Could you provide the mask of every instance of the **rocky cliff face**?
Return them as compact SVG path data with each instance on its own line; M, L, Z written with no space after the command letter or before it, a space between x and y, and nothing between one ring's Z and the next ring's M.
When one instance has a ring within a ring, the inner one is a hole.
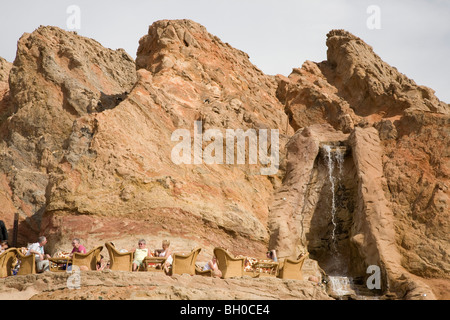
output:
M23 219L27 219L23 229L28 230L27 237L35 237L41 230L40 224L47 202L46 194L49 183L49 173L55 169L63 158L72 131L73 121L84 115L114 107L132 87L136 81L135 62L122 50L113 51L103 47L97 42L54 27L41 27L30 34L24 34L18 42L16 58L9 73L9 93L7 101L3 101L1 129L3 144L1 166L9 196L8 202L20 212ZM5 214L8 220L12 215L9 209Z
M282 142L287 130L291 130L282 106L275 95L277 83L273 77L265 75L250 63L246 54L229 46L207 32L205 28L191 21L161 21L150 26L148 34L140 40L136 69L132 60L122 50L114 51L103 48L96 42L52 27L43 27L19 40L18 54L10 75L12 102L18 109L6 124L11 136L25 137L22 144L13 142L29 158L26 167L15 176L28 175L30 171L41 176L41 180L24 177L24 181L38 183L35 188L13 186L14 192L30 189L43 195L38 201L20 198L31 204L34 210L41 209L36 229L46 231L53 249L58 249L75 236L86 239L88 245L110 239L121 245L134 246L137 237L144 237L158 245L163 237L172 236L176 247L185 248L195 244L211 247L218 245L234 248L243 253L246 248L263 251L268 238L267 224L268 206L274 188L280 183L281 175L263 176L258 165L218 165L177 165L171 159L171 153L176 143L170 139L173 132L180 127L194 133L194 121L201 121L203 133L210 129L221 130L225 137L225 129L260 130L280 129Z
M301 69L295 69L288 78L279 75L277 95L284 104L296 133L290 140L287 147L287 171L283 185L277 192L271 210L269 225L271 232L271 245L287 256L296 255L302 251L308 251L328 272L336 272L336 267L351 266L353 270L344 270L358 277L370 265L384 265L385 287L405 295L427 291L423 283L417 287L410 272L416 275L432 277L448 277L449 263L449 204L448 191L449 177L448 156L450 107L438 100L431 89L418 85L381 60L362 40L343 30L333 30L327 36L327 61L319 63L305 62ZM324 156L326 145L345 149L341 165L334 161L331 169ZM329 178L329 172L338 165L342 166L340 176L335 173ZM336 212L331 216L330 198L335 202ZM329 253L335 241L335 255ZM338 135L340 131L351 135ZM335 184L330 188L330 178Z
M13 64L0 59L0 163L1 217L11 229L13 213L20 212L19 243L23 245L44 233L49 239L48 250L69 249L71 238L79 237L88 248L109 241L128 249L135 247L138 238L144 238L155 248L164 237L172 240L174 250L186 250L196 246L204 247L202 259L208 259L214 246L226 247L236 254L262 256L267 248L276 248L282 257L295 256L306 250L328 274L335 271L334 259L337 255L352 275L363 276L368 265L379 265L383 270L383 292L394 292L400 297L414 298L424 293L434 297L428 287L415 277L449 278L449 178L448 155L450 107L435 97L431 89L418 85L381 60L362 40L340 29L329 32L327 61L316 63L308 61L287 77L266 75L250 63L248 56L212 35L202 26L190 20L156 21L140 40L135 63L123 50L109 50L95 41L52 27L41 27L19 39L16 59ZM280 152L279 166L262 161L260 154L256 163L250 161L251 145L246 144L243 164L227 162L227 151L238 151L238 144L227 145L227 129L255 132L263 154L270 154L278 140ZM189 155L180 163L174 162L174 150L182 136L172 136L179 128L187 137ZM332 162L330 155L340 153L341 162ZM267 175L260 173L269 166L276 168Z

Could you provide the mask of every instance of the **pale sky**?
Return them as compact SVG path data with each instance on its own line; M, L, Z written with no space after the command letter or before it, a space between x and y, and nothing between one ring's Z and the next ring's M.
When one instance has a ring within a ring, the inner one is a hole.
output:
M434 89L439 99L450 104L450 0L273 0L134 0L126 1L112 0L108 1L62 0L11 0L6 3L2 2L0 14L0 56L13 63L17 41L24 32L31 32L41 25L51 25L70 30L67 23L71 15L66 9L71 5L76 5L80 9L78 34L95 39L104 46L112 49L123 48L135 59L139 39L147 33L148 27L155 21L163 19L191 19L205 26L208 31L234 47L249 54L251 62L267 74L280 74L288 76L294 67L300 67L305 60L319 62L326 59L326 34L333 29L346 29L367 42L381 58L417 83ZM380 9L380 15L375 17L373 11L367 12L371 4ZM374 25L373 21L379 21L379 25Z

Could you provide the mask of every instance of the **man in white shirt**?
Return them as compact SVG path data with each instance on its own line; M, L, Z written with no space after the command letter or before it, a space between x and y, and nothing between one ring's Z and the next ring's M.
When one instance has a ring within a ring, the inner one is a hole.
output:
M49 266L49 262L48 258L51 256L47 254L44 254L44 246L47 242L46 236L42 236L38 238L38 242L34 243L30 245L26 254L27 256L31 254L35 254L35 258L37 270L39 272L48 271L50 270Z

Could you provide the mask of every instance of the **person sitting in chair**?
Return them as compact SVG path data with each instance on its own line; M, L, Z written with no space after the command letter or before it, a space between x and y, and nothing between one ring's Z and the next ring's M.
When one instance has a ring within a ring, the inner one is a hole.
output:
M210 270L212 270L213 276L218 277L222 277L222 273L220 269L218 268L217 259L215 255L213 255L212 259L203 267L203 271Z
M8 241L6 240L2 240L0 243L0 254L7 250L9 247Z
M162 245L162 249L159 249L155 250L155 256L164 257L166 257L167 258L165 262L162 267L163 267L166 274L168 274L173 261L171 248L169 248L170 244L170 241L166 240L163 240Z
M50 271L49 261L50 255L44 253L44 247L47 242L47 240L45 236L41 236L38 238L38 242L34 243L30 245L26 254L26 256L33 254L35 254L36 268L38 273L39 272Z
M70 257L72 257L75 252L79 253L86 254L86 248L82 245L80 244L80 240L78 238L74 238L72 241L73 250L72 251L70 254Z
M277 262L277 259L276 250L269 250L271 251L267 251L267 257L275 262Z
M143 238L138 241L138 248L134 249L134 259L132 265L132 269L133 271L137 271L142 264L145 257L150 256L150 252L146 246L146 242Z

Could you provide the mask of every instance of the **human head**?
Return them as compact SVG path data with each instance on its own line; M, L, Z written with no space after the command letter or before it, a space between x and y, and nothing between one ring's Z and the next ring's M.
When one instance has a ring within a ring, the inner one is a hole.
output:
M140 239L138 242L138 246L146 247L144 246L146 246L146 242L145 239Z
M80 245L80 240L78 238L74 238L72 241L72 245L74 248L78 248Z
M6 240L2 240L0 246L1 244L1 248L6 249L9 247L8 241Z
M42 246L46 244L47 242L47 240L45 236L40 236L38 239L39 244Z
M169 247L170 245L170 241L168 240L163 240L162 245L163 249L165 249Z
M271 251L267 251L267 253L266 253L268 258L273 259L274 255L274 250L269 250Z

